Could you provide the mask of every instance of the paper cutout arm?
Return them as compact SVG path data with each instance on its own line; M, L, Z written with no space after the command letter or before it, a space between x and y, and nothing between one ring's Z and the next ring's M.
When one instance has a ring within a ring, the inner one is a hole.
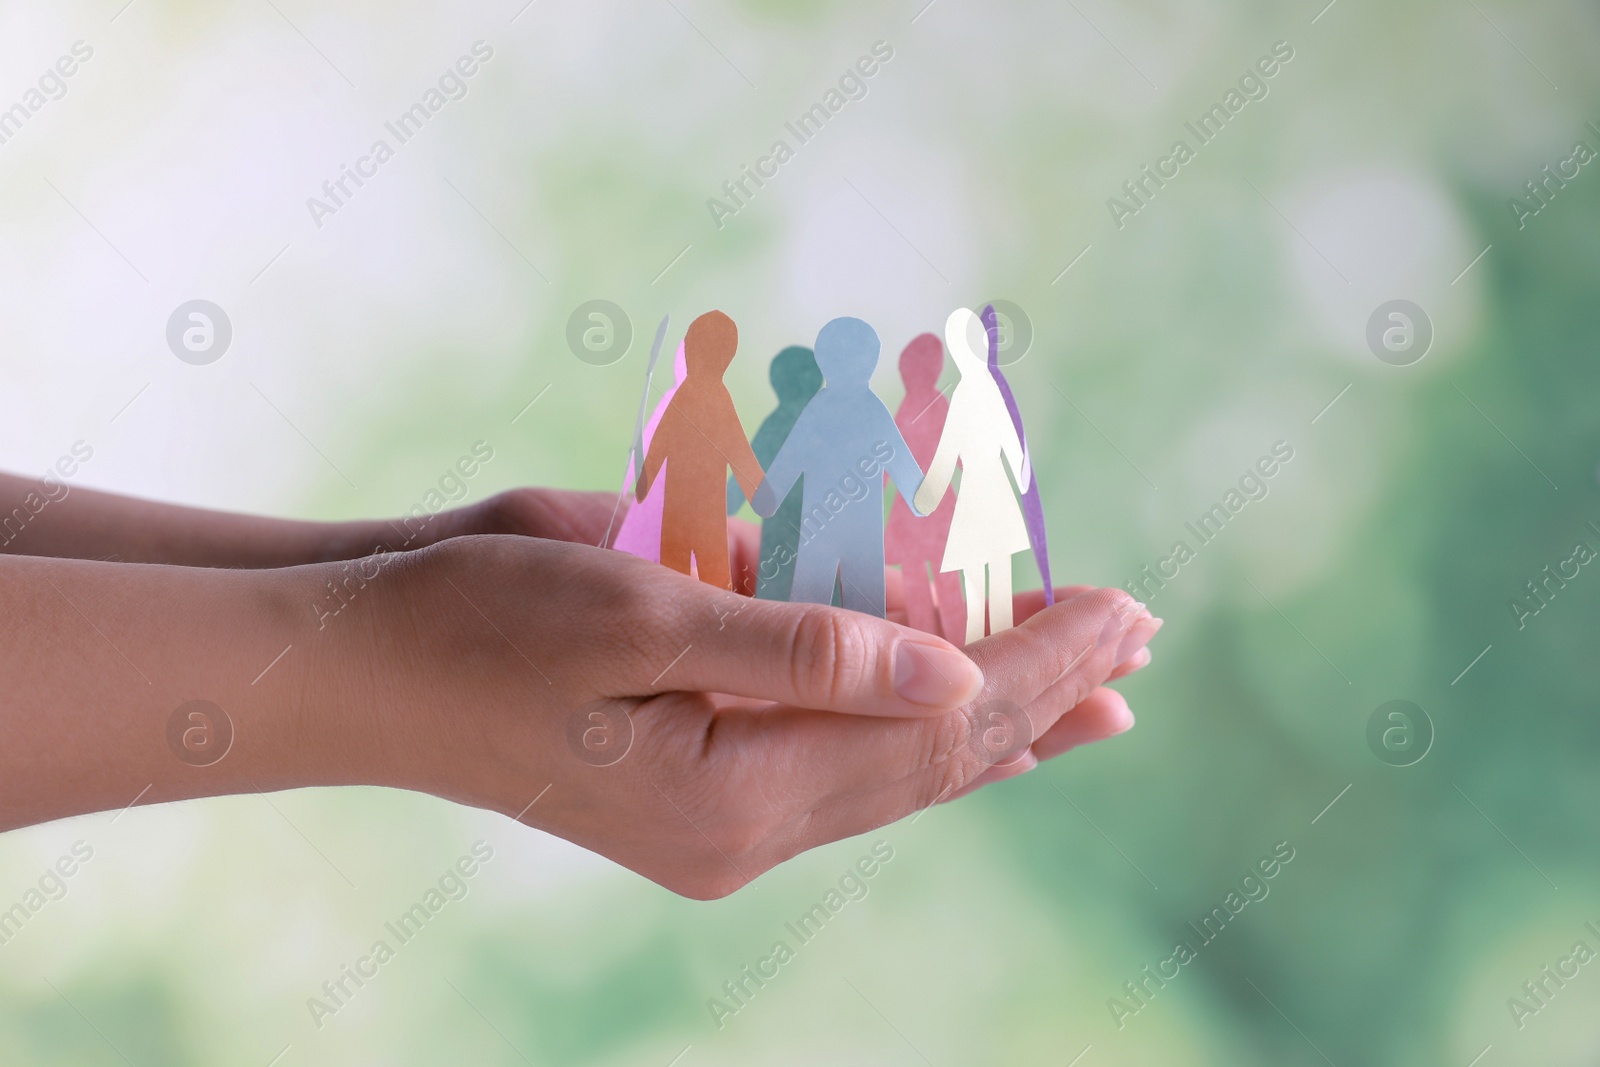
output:
M953 418L947 418L944 431L941 435L932 460L921 484L915 494L914 509L920 514L927 515L935 509L949 487L954 475L958 457L959 445L956 438L957 421Z
M754 510L763 518L770 518L788 495L804 471L799 464L798 447L794 442L808 440L809 434L810 411L803 411L783 447L779 449L755 493L750 498Z
M770 417L757 431L751 442L751 448L758 462L763 454L771 454L781 447L780 433L786 428L775 424ZM733 474L728 478L727 493L727 513L731 516L737 513L747 497L740 487L737 476Z
M1001 445L1002 455L1009 465L1018 482L1018 491L1025 493L1028 489L1031 482L1031 467L1026 450L1021 442L1015 426L1007 411L1005 419L997 419L997 427L1001 433Z
M818 416L807 407L796 421L767 470L760 486L750 500L750 505L761 518L770 518L778 513L778 506L787 499L805 470L803 466L805 445L815 435L811 426Z
M935 498L931 506L925 508L918 506L919 490L925 479L924 473L918 464L911 449L886 409L884 408L881 423L885 439L894 452L885 468L886 472L893 481L897 490L918 517L926 517L937 505L939 498Z
M754 496L764 477L764 472L730 404L726 423L720 426L718 445L733 471L733 477L747 498Z

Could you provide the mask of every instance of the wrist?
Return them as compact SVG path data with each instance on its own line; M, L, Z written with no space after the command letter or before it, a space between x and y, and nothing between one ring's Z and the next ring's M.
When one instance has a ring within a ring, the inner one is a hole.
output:
M482 806L511 767L526 772L531 754L545 751L546 703L522 685L529 666L505 634L516 629L494 592L509 587L511 575L527 569L521 538L453 536L423 549L285 571L287 594L305 632L306 652L296 684L306 694L294 728L303 746L317 748L346 772L343 781L408 789ZM490 744L489 706L504 699L507 675L517 678L519 717L513 728L522 738L509 754L500 743Z

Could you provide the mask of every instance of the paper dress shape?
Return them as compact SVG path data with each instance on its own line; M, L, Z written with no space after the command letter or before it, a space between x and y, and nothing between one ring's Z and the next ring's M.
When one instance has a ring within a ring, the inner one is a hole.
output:
M660 561L661 527L666 478L658 478L641 500L637 500L625 514L613 548L656 562ZM652 413L635 448L636 458L629 465L626 492L634 491L639 475L636 467L640 465L667 407L686 374L683 345L680 341L674 362L675 381L665 392ZM646 398L650 388L647 374Z
M885 562L901 566L908 625L921 631L937 634L953 642L961 642L965 629L966 612L960 576L940 569L956 504L954 494L947 491L926 519L915 516L902 497L893 500L885 532ZM949 412L949 403L937 385L944 363L944 348L936 334L925 333L913 339L902 352L898 365L907 392L894 418L918 465L930 466Z
M769 379L779 403L762 423L751 442L752 451L761 464L770 465L785 442L805 406L822 386L822 374L810 349L792 345L779 352L770 364ZM795 561L801 539L802 487L797 483L770 517L764 520L761 531L761 546L755 596L761 599L787 601L790 595ZM727 492L728 515L734 515L746 499L735 479L730 477Z
M925 513L937 504L952 481L957 463L962 467L962 479L940 570L961 570L967 608L966 643L980 639L985 634L985 577L987 573L988 631L996 633L1013 625L1011 556L1031 546L1022 511L1007 474L1007 464L1023 490L1031 483L1019 437L998 385L984 358L988 340L981 320L970 309L958 308L948 317L945 332L948 349L961 376L951 397L948 417L926 477L915 497L916 510Z
M684 339L685 375L667 405L648 447L639 489L646 493L658 476L665 482L661 522L660 563L686 574L697 574L701 581L726 589L732 588L728 554L724 483L730 466L745 494L753 496L762 480L762 470L748 442L722 377L737 351L738 331L732 319L720 311L710 311L693 320Z
M826 384L807 404L771 464L752 502L757 513L768 517L803 477L801 529L790 600L829 605L837 586L842 606L883 617L885 613L883 473L887 472L901 495L910 498L922 480L922 473L887 408L869 387L881 351L878 336L868 324L857 318L836 318L821 328L813 352Z
M988 366L1001 392L1022 448L1024 469L1022 505L1030 543L1043 583L1045 606L1054 606L1055 599L1050 570L1049 551L1044 516L1037 478L1032 478L1032 461L1019 408L1011 388L999 364L999 326L993 304L986 306L981 316L988 338Z

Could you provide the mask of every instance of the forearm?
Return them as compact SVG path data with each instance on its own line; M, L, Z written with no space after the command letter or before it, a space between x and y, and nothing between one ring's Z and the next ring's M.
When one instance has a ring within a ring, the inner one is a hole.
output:
M262 571L145 566L12 556L0 558L0 606L7 624L0 665L8 684L4 713L0 713L0 830L79 814L193 797L379 780L384 751L361 701L352 699L347 647L362 640L363 626L353 617L319 632L311 604L322 589L328 567ZM220 709L193 720L178 710L190 701L206 701Z
M325 523L269 518L167 504L0 473L0 553L137 563L159 563L201 567L278 567L359 557L384 544L397 549L410 531L388 523L372 521ZM410 547L431 542L432 538L415 537Z

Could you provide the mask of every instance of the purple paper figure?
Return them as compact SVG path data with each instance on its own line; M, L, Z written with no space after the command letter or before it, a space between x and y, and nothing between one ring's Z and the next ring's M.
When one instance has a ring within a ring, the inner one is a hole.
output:
M908 625L919 630L940 635L958 645L963 639L967 618L959 574L940 570L956 504L953 492L947 492L927 518L917 518L901 496L894 500L887 523L885 539L886 563L901 566ZM944 365L944 348L939 338L930 332L915 337L900 354L899 369L907 392L893 418L918 465L926 469L931 463L949 411L949 402L936 385Z
M886 406L872 391L869 382L879 360L880 344L876 332L861 319L843 317L828 322L818 334L813 354L826 382L801 413L751 501L756 513L769 518L799 479L803 478L801 532L790 596L791 601L830 605L837 587L843 608L885 616L884 473L889 474L901 496L912 497L924 477Z
M644 498L633 505L625 514L613 548L655 562L660 562L661 534L666 478L658 477L650 487ZM643 433L643 448L647 450L666 408L687 374L684 345L680 340L674 362L674 383L665 392L652 413ZM641 453L629 466L627 484L630 488L635 484L638 464L644 460Z
M1047 608L1056 602L1052 583L1045 520L1036 477L1032 477L1031 456L1019 408L1011 388L999 365L999 325L994 306L990 304L985 307L981 317L988 337L988 366L1000 389L1022 448L1024 469L1029 472L1023 479L1027 486L1022 495L1022 504L1030 545L1042 578L1044 598Z

